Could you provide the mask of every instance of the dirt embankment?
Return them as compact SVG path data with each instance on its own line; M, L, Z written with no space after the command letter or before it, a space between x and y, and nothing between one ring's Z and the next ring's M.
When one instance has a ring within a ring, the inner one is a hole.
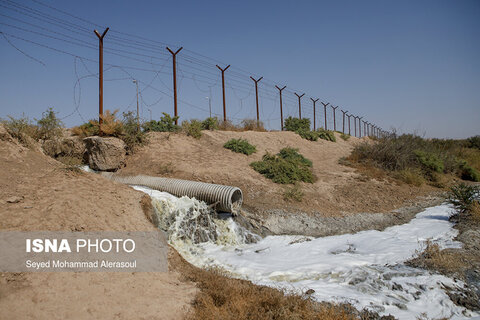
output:
M25 231L40 230L91 231L109 230L114 231L131 231L154 230L153 225L147 220L140 204L143 194L123 185L111 182L93 174L79 173L38 152L24 148L14 141L0 126L0 230L20 230ZM179 272L172 272L165 273L0 273L0 319L9 319L180 319L186 315L197 292L194 284L182 281Z
M435 190L429 186L417 187L398 183L388 179L372 179L350 167L339 164L339 159L350 154L355 144L362 140L353 137L345 141L336 133L337 143L321 140L315 142L302 139L298 134L291 132L253 132L203 131L203 135L199 140L182 134L162 133L150 133L149 144L127 159L127 166L120 170L118 174L127 175L143 174L192 180L237 186L242 189L244 196L244 211L243 216L254 229L268 233L300 233L317 236L375 228L381 229L389 225L406 222L412 217L411 212L418 211L424 201L428 204L435 203L439 199L421 199ZM283 198L286 186L274 183L249 167L250 162L261 160L265 152L276 153L285 147L293 147L313 162L313 170L317 180L314 184L300 183L305 196L301 202L287 201ZM233 152L222 147L230 138L241 138L246 139L257 148L257 152L249 156ZM408 210L391 212L405 205L412 207ZM393 212L388 218L384 213ZM357 217L352 219L354 213Z

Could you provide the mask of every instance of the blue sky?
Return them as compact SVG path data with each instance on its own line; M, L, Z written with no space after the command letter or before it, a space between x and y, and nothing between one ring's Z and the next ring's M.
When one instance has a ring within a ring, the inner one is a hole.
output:
M98 110L97 50L98 41L92 28L111 27L105 38L105 109L136 110L136 100L134 78L139 79L141 94L140 105L142 118L159 118L162 112L173 113L171 59L163 46L185 47L178 57L179 113L182 119L196 118L203 119L209 115L208 96L211 100L213 114L222 117L221 81L215 63L233 65L226 73L227 91L227 116L235 122L256 116L253 83L248 76L265 76L260 83L260 117L270 129L278 129L280 125L279 103L274 84L287 85L284 100L284 114L298 116L298 104L293 92L306 93L302 101L302 116L313 117L311 97L337 105L386 129L394 128L400 132L413 132L430 137L464 138L480 133L480 1L94 1L0 0L0 30L10 42L0 36L0 95L2 99L1 117L26 115L37 119L51 105L69 127L95 117ZM80 46L46 37L41 34L79 41L92 47ZM78 58L23 41L28 40L77 55ZM317 126L323 125L323 109L317 104ZM126 50L129 58L119 57L120 50ZM337 110L337 126L341 126L341 113ZM51 8L67 12L84 20L74 18ZM329 109L327 121L331 127L332 113ZM131 37L123 33L137 35L148 40ZM41 61L45 66L30 58L26 54ZM77 84L77 76L86 76Z

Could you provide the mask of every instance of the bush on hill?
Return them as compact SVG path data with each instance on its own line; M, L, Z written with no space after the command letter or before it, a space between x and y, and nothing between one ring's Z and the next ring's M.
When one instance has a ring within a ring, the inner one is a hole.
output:
M249 155L257 151L255 146L250 144L247 140L241 139L232 139L230 140L224 144L224 148L231 150L238 153L242 153L246 155Z
M304 157L303 155L299 154L297 149L287 147L282 149L277 155L272 155L268 153L263 156L262 161L253 162L250 165L253 169L276 183L283 184L292 184L298 181L312 183L314 182L315 178L312 171L312 162Z

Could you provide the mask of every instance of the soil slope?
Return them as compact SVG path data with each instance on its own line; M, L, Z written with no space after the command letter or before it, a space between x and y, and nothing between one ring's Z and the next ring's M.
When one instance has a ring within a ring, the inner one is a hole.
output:
M345 141L336 133L337 143L321 140L315 142L306 140L292 132L253 132L203 131L202 137L198 140L183 134L161 133L149 133L150 143L128 158L126 167L120 170L118 174L129 175L142 174L177 178L236 186L241 188L244 194L244 207L249 211L262 216L280 211L291 213L301 212L318 216L335 216L352 213L369 212L388 212L403 205L407 201L432 191L429 187L420 188L402 184L400 185L386 179L371 179L350 167L339 164L339 159L349 155L354 145L362 140L353 137ZM283 196L286 186L276 184L259 174L248 165L252 162L260 160L266 152L275 153L286 146L298 148L300 153L312 161L317 180L314 184L301 183L305 195L301 202L293 202L285 201ZM241 138L246 139L257 148L257 152L249 156L233 152L222 147L230 138Z
M77 172L38 152L24 148L14 141L0 126L0 230L51 230L96 231L100 230L129 231L154 230L153 226L147 219L140 204L143 194L123 185L114 183L93 174ZM180 281L180 275L176 272L162 273L0 273L0 319L179 319L185 316L197 291L194 284Z

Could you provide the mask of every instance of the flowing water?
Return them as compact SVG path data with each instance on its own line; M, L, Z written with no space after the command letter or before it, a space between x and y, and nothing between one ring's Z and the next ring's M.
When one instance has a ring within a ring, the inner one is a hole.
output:
M205 203L186 197L178 198L163 192L135 186L135 189L148 193L152 198L152 202L159 215L161 228L167 231L170 242L187 261L199 267L217 266L225 270L234 277L250 280L255 283L273 287L284 288L300 293L313 288L312 298L319 301L348 302L360 309L365 308L375 311L382 315L391 314L400 319L415 319L419 317L460 319L480 316L454 304L446 292L464 289L464 283L458 280L431 273L425 270L409 267L403 264L421 250L427 240L438 243L441 248L460 247L461 243L453 240L457 233L448 219L453 209L447 205L432 207L420 213L407 224L390 227L382 231L369 230L357 233L318 238L299 236L270 236L262 238L237 225L232 218L214 214Z

